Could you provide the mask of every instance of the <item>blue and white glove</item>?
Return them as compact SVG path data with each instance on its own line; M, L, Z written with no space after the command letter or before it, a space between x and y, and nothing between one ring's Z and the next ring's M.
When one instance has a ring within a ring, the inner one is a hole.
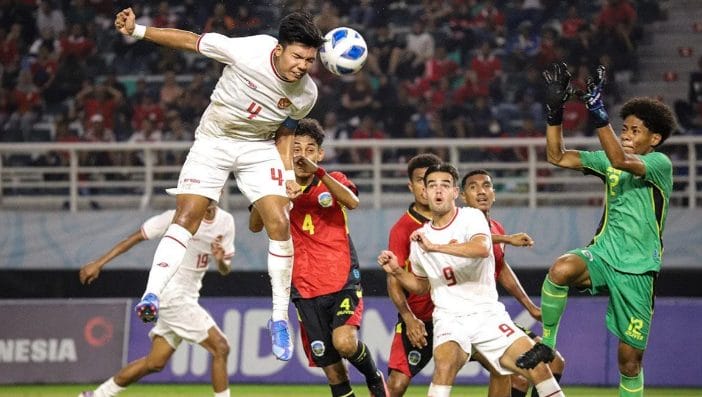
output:
M609 117L603 101L603 88L606 81L606 70L604 66L598 65L596 72L596 80L589 76L586 83L587 89L580 97L580 98L586 105L592 118L594 126L597 128L603 127L609 124Z

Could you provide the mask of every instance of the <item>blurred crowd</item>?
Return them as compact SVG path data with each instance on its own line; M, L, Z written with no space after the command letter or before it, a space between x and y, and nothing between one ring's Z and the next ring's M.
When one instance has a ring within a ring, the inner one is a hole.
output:
M287 12L301 8L312 11L323 33L337 26L351 26L361 32L368 44L369 59L361 74L342 78L330 74L317 63L311 73L320 86L320 97L312 115L324 123L328 141L367 138L520 137L543 136L544 126L542 69L551 62L563 60L569 63L576 86L581 87L596 64L604 64L610 75L607 100L612 104L621 100L616 84L622 74L636 80L638 64L637 50L646 24L661 17L655 0L559 1L555 0L277 1L224 2L211 0L167 0L132 4L138 23L149 26L178 28L197 32L217 32L232 36L277 32L277 21ZM112 24L119 3L105 0L0 0L0 142L113 142L190 141L223 65L196 54L188 54L119 35ZM574 135L591 135L586 108L576 100L565 105L564 127ZM138 165L145 160L139 156L98 153L80 159L86 165ZM473 160L515 161L524 157L524 152L499 149L466 153ZM369 150L327 151L328 161L368 162ZM67 158L58 154L40 158L16 156L8 161L66 164ZM401 149L387 154L386 161L403 161L417 151ZM157 157L158 164L182 164L182 152Z

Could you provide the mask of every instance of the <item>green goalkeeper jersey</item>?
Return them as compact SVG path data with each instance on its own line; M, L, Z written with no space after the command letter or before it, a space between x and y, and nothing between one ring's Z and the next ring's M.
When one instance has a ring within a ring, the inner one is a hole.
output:
M673 183L671 161L665 154L654 152L639 156L646 167L646 175L641 177L613 168L604 151L580 151L580 158L584 173L600 176L606 186L606 195L604 212L597 231L589 247L590 251L599 256L616 269L622 272L640 274L652 271L659 272L661 266L663 247L662 237Z

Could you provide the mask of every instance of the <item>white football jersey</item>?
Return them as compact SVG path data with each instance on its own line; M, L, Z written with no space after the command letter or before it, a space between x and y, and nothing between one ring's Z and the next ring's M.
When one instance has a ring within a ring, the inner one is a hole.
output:
M266 35L261 35L233 38L216 33L202 34L197 43L197 51L226 65L210 97L211 103L203 114L196 132L215 137L228 137L240 140L270 140L282 122L288 118L299 120L305 117L313 108L318 96L317 86L307 74L298 82L288 82L282 79L275 69L273 62L273 52L278 42L276 38Z
M495 262L491 248L488 258L469 258L422 250L417 242L411 241L410 258L413 273L419 277L427 278L431 286L431 297L437 311L456 314L471 314L505 308L498 300L495 279ZM419 230L434 244L466 243L475 235L484 235L491 239L491 234L485 215L478 209L465 207L457 209L456 214L449 224L442 228L435 228L430 221Z
M204 275L208 268L211 254L211 244L219 234L223 236L221 244L225 252L225 259L231 259L235 252L234 242L235 236L235 226L233 216L221 208L217 208L214 219L210 221L203 219L198 230L189 242L181 264L173 277L167 284L160 297L161 305L167 305L169 299L176 297L198 299ZM172 221L175 210L169 210L150 218L144 222L141 228L142 235L146 240L161 238L165 233Z

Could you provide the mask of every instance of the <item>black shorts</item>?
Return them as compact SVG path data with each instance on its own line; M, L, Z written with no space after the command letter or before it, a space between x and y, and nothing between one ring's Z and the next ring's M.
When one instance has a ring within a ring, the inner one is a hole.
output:
M427 346L420 348L414 347L409 340L407 336L405 322L400 318L395 327L395 334L392 342L390 355L388 363L388 369L398 371L411 378L421 371L428 363L431 359L433 355L433 324L431 320L424 321L425 329L427 333Z
M309 299L299 298L293 299L300 322L300 330L302 343L310 366L324 367L339 362L341 357L333 345L332 334L333 330L343 325L350 325L360 327L363 309L362 294L360 290L347 289L338 292Z

